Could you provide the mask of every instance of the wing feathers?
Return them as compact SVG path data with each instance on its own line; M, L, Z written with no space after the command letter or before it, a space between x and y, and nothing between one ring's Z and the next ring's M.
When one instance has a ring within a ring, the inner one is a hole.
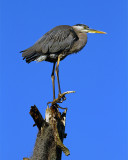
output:
M78 38L76 34L72 28L72 27L65 25L61 25L63 26L58 26L54 28L48 32L43 36L31 47L23 51L22 55L23 59L25 59L27 63L31 63L29 62L33 61L43 55L47 55L48 56L53 53L58 54L63 51L68 51L72 46L75 41L79 39Z

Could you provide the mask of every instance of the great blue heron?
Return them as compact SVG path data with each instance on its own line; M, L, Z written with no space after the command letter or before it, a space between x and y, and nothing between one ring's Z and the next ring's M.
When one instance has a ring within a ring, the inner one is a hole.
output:
M79 51L86 45L87 41L87 34L85 33L98 33L105 34L105 32L100 31L92 29L90 29L87 25L81 24L77 24L73 26L65 25L61 25L56 27L49 31L40 38L34 45L27 49L20 52L24 52L22 54L23 59L25 59L27 63L29 63L33 61L39 61L37 62L45 61L52 62L53 64L53 68L51 76L52 80L53 90L53 101L55 98L55 88L54 81L55 77L54 75L54 71L55 69L58 83L59 95L61 95L61 92L59 78L59 62L65 58L67 56L73 53L77 53ZM56 71L55 68L55 64L56 66ZM57 66L56 64L57 61Z

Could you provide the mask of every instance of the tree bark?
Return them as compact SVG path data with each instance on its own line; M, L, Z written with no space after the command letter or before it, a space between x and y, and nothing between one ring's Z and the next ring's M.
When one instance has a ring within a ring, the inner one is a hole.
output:
M31 158L25 158L22 160L61 160L62 150L67 156L70 154L69 150L65 147L63 143L63 139L66 138L65 129L65 125L67 108L63 113L59 112L58 105L53 103L51 107L48 106L46 110L45 116L45 120L35 105L33 106L31 106L30 113L35 123L33 126L37 126L39 130L37 136L36 142L34 148L33 154Z

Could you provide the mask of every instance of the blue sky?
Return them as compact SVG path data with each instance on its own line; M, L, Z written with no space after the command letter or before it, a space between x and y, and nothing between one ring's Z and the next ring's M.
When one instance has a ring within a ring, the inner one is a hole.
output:
M61 105L68 108L66 126L67 137L63 142L70 150L71 156L67 157L63 154L62 160L76 160L80 159L93 160L125 160L128 158L126 153L127 147L127 112L126 108L127 104L127 92L128 88L127 77L128 68L127 61L127 55L128 51L127 46L127 15L126 13L127 5L125 0L112 0L103 1L99 0L95 1L83 0L76 1L72 0L57 1L27 0L18 1L14 0L10 1L2 0L0 2L0 49L0 108L1 106L0 119L1 130L0 135L0 159L5 160L21 160L22 158L31 156L35 141L37 132L37 128L32 128L33 121L29 114L30 106L36 104L44 117L47 102L52 100L52 85L51 78L52 64L47 62L26 64L22 59L20 51L29 47L35 43L40 37L52 28L58 25L64 24L71 25L83 23L94 29L105 31L109 34L105 35L95 34L88 34L88 42L85 48L77 54L69 56L60 63L60 77L62 92L69 90L75 90L76 94L67 95L67 100Z

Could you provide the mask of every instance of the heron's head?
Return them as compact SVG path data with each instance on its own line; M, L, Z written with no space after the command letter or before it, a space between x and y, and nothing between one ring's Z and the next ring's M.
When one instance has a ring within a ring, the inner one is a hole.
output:
M87 25L81 24L77 24L73 26L71 26L79 32L86 33L95 33L106 34L106 32L100 31L94 29L90 29Z

